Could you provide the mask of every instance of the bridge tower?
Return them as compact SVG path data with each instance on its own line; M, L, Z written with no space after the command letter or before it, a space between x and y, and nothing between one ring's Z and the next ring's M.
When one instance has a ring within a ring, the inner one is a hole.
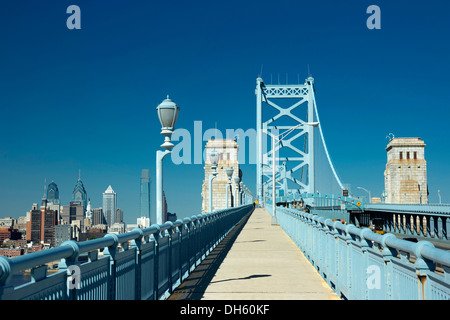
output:
M269 85L264 83L261 77L257 77L255 95L256 95L257 117L256 125L257 137L256 155L257 175L256 185L257 189L257 198L259 202L264 202L265 190L275 182L277 186L285 195L303 192L312 193L316 192L315 163L315 141L317 133L311 123L318 122L318 130L328 161L340 188L344 189L335 171L327 150L320 125L314 93L314 79L310 75L303 84ZM268 140L290 131L292 136L276 143L268 149ZM278 151L283 148L288 149L291 154L283 157ZM272 181L272 166L276 167L275 181ZM278 153L275 159L275 164L271 162L273 152ZM294 185L295 189L288 186L287 181ZM262 110L266 105L270 108ZM301 170L301 174L294 174Z
M205 176L202 187L202 213L206 213L209 212L209 176L211 175L212 169L210 159L211 150L214 150L219 153L219 160L217 168L218 175L214 180L212 186L213 201L212 206L213 211L233 206L240 205L238 199L235 199L236 189L234 178L238 175L242 180L242 172L239 167L238 156L239 148L236 139L210 139L205 146ZM227 191L227 184L229 180L226 171L229 167L233 168L233 173L231 183ZM228 190L228 197L225 195ZM227 197L228 199L228 207L227 204Z
M427 168L424 153L425 142L420 138L394 138L390 140L386 149L387 153L387 161L385 173L385 192L386 196L385 203L420 203L424 204L428 203Z

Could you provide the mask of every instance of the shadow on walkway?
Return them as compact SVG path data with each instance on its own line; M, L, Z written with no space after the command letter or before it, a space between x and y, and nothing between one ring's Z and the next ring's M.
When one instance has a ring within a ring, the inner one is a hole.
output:
M207 287L211 282L218 269L228 253L239 234L246 224L249 218L254 211L253 209L248 215L243 218L203 261L192 272L183 282L178 288L176 288L168 300L201 300ZM253 275L240 279L235 279L223 280L221 281L240 280L249 279L255 277L267 277L271 275Z

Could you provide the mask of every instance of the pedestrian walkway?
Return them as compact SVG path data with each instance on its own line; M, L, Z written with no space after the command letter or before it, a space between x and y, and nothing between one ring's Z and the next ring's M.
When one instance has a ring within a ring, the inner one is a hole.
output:
M244 219L220 244L186 280L174 293L170 299L220 300L322 300L339 299L287 235L280 227L271 225L271 217L264 208L256 208L252 214Z

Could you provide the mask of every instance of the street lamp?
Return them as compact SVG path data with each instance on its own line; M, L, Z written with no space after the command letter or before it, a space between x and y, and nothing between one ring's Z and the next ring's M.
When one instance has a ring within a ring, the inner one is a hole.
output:
M226 169L226 173L228 177L228 181L226 185L226 208L228 208L228 200L229 186L231 186L231 180L233 173L233 169L234 168L230 167Z
M369 203L371 203L371 192L370 191L366 189L361 187L357 187L357 189L360 189L366 191L369 195Z
M211 167L213 170L209 178L209 212L213 212L213 203L212 196L213 198L212 185L212 181L218 174L217 170L217 166L219 159L219 153L214 149L213 149L210 154Z
M441 201L441 197L440 190L438 190L439 204L443 203Z
M272 212L273 212L271 224L273 225L277 225L276 208L276 193L275 170L275 149L277 145L293 131L302 125L308 125L313 127L317 127L319 124L319 122L303 122L305 123L301 123L294 127L278 135L279 136L272 135ZM283 136L280 138L278 137Z
M242 181L241 181L239 185L240 185L240 198L239 203L241 204L245 203L243 198L243 194L244 190L243 189L243 185L244 185Z
M156 154L156 214L157 224L163 224L163 215L162 209L163 201L163 165L162 167L163 160L167 155L171 153L174 146L171 142L171 136L177 120L179 111L179 107L167 96L167 99L157 106L157 113L162 129L161 134L165 136L164 142L161 146L165 151L158 150Z
M240 180L239 176L235 176L234 180L235 184L235 191L234 206L235 208L238 204L238 192ZM239 204L240 206L240 203Z

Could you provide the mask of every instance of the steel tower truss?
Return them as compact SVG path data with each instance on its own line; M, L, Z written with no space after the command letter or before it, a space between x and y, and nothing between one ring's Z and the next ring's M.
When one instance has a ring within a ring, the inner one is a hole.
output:
M272 186L272 165L276 166L275 182L279 190L284 190L284 197L289 193L315 193L316 183L315 178L314 151L314 128L311 124L317 120L320 137L329 163L335 178L342 190L343 186L335 170L328 152L323 135L317 110L314 92L314 81L313 77L308 77L303 85L266 85L259 76L255 92L257 105L257 197L260 202L264 200L264 187ZM297 156L275 157L275 164L270 161L273 152L278 152L283 148L290 148ZM264 105L274 108L277 114L263 122L263 109ZM306 119L302 119L293 113L296 109L303 107L306 103ZM295 121L293 125L277 125L273 123L283 117L288 117L290 122ZM267 138L274 135L278 138L277 143L268 150ZM293 104L287 107L282 107L274 102L282 99L289 99ZM307 179L299 179L296 172L307 167ZM288 179L296 184L299 189L289 190L287 184ZM304 150L298 149L302 144ZM289 169L286 164L294 166ZM283 161L281 166L276 164Z
M264 185L268 186L273 184L271 170L273 164L277 167L277 163L284 162L278 168L275 180L279 188L284 191L285 196L290 190L287 189L287 179L298 185L298 192L314 192L314 128L306 123L314 123L314 99L313 78L309 77L303 85L265 85L260 76L257 80L256 92L257 101L257 189L259 201L264 200ZM283 148L289 148L297 155L292 157L276 157L276 164L271 163L272 153L277 152ZM275 109L278 113L274 116L263 122L263 106L267 105ZM295 177L295 173L305 167L308 167L308 177L307 181L302 181ZM267 137L272 138L273 134L278 137L277 143L264 153L264 150L270 146L264 147L263 141L267 141ZM274 122L285 116L295 121L295 125L274 125ZM306 119L302 119L293 113L294 110L303 106L307 105ZM281 99L291 99L294 103L288 107L282 107L273 101ZM286 162L294 164L294 167L290 169L287 168ZM297 146L307 144L307 148L300 150ZM296 144L295 141L303 138L303 141ZM286 135L290 131L291 136ZM264 176L267 178L264 183Z

